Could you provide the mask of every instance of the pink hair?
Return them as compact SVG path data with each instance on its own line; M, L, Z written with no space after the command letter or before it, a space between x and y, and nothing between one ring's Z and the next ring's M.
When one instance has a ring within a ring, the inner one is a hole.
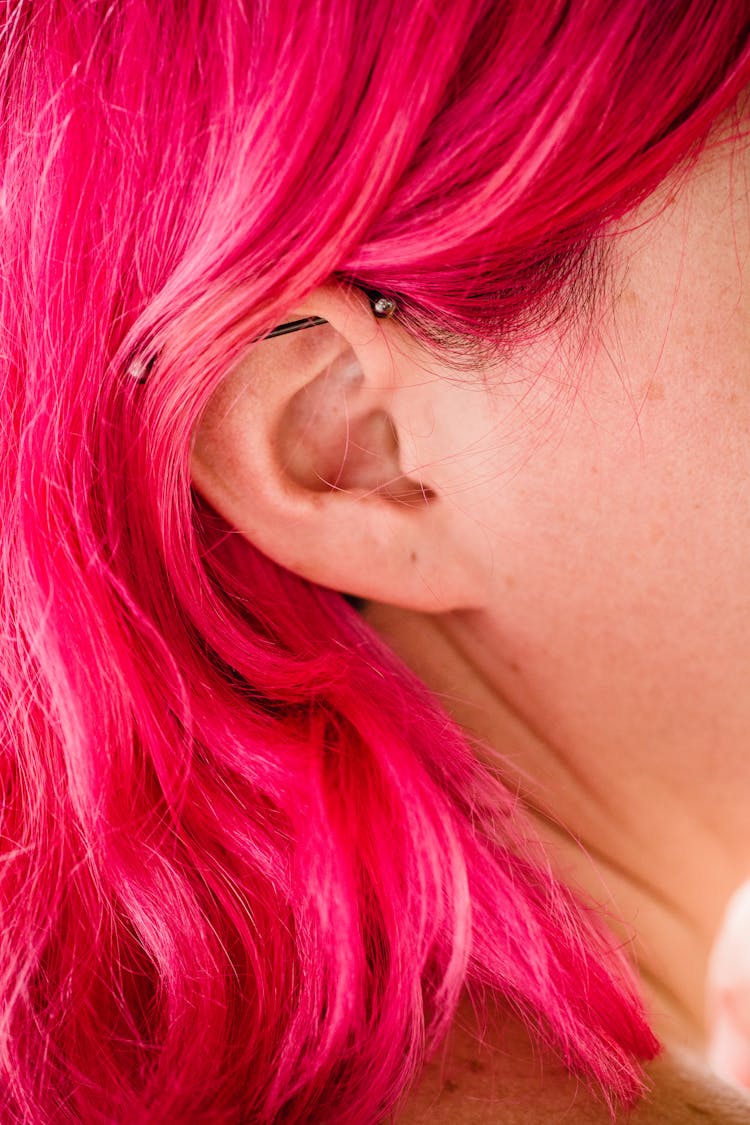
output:
M0 452L2 587L2 834L0 838L0 1109L7 1125L317 1122L365 1125L392 1113L451 1020L461 991L495 994L613 1104L632 1102L642 1089L640 1062L657 1052L627 964L592 913L552 876L509 792L419 683L382 645L343 597L284 572L240 538L190 490L190 437L214 387L247 347L322 281L334 278L398 296L404 325L429 344L523 340L584 281L598 236L680 164L692 159L750 81L747 0L463 0L251 2L240 0L37 0L3 5L0 32L2 446ZM126 374L133 349L158 345L159 360L144 387Z

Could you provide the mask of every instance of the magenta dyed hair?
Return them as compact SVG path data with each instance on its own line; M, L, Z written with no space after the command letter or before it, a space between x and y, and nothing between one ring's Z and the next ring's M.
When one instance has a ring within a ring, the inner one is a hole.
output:
M390 655L345 599L278 568L232 532L190 489L190 438L213 389L251 341L278 322L316 286L331 278L397 295L403 323L426 343L522 340L568 288L600 233L698 150L750 81L747 0L409 0L76 0L17 0L0 15L2 210L0 525L2 529L0 940L0 1117L5 1125L319 1122L364 1125L391 1114L453 1015L461 989L505 1002L614 1105L640 1093L640 1061L656 1053L628 968L589 911L553 878L510 796L416 679ZM145 387L125 374L135 348L157 346L160 356Z

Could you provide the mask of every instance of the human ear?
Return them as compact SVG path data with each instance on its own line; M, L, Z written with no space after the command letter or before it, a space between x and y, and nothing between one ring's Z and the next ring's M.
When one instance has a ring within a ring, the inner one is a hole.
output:
M424 474L403 465L399 391L413 375L407 353L399 347L399 326L376 320L363 295L323 285L287 318L324 317L326 324L256 342L226 376L206 406L194 435L191 468L194 486L223 517L274 561L311 581L353 596L421 610L444 611L471 604L471 580L460 554L451 550L452 530L449 509Z

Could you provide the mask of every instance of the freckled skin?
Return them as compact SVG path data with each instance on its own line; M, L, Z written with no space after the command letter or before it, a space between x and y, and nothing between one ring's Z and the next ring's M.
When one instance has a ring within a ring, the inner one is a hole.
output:
M451 1034L447 1051L427 1066L423 1079L396 1118L397 1125L533 1125L549 1122L564 1122L568 1125L611 1125L612 1118L603 1103L564 1071L560 1063L531 1044L523 1028L511 1019L487 1035L482 1045L469 1029L470 1018L465 1010L466 1023L458 1021ZM678 1050L665 1053L645 1068L650 1093L630 1115L618 1114L617 1119L634 1125L745 1125L750 1121L750 1100L712 1075L690 1053Z
M750 681L750 493L750 205L745 191L750 161L746 150L708 155L662 211L654 198L615 246L620 273L629 280L586 342L543 342L513 370L498 370L484 403L449 386L432 395L434 426L419 451L438 495L447 493L466 519L463 541L487 561L487 597L481 608L431 619L372 605L368 617L448 704L460 723L524 772L519 787L563 876L606 905L612 926L637 953L653 1024L669 1049L649 1070L655 1089L630 1122L750 1122L748 1102L707 1069L705 1007L707 963L728 897L750 869L748 828ZM603 1124L608 1115L550 1064L531 1075L521 1035L509 1060L496 1058L481 1076L460 1049L449 1067L450 1091L432 1071L402 1121L458 1125L556 1120ZM547 819L550 813L584 843L587 858ZM455 456L455 418L460 418L465 460Z

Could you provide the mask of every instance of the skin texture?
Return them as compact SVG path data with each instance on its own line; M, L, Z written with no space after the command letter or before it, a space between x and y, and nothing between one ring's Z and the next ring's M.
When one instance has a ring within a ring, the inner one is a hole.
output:
M724 908L750 868L745 794L748 784L750 574L750 385L750 149L747 143L708 150L687 176L674 175L611 238L607 289L591 316L471 375L455 373L409 339L397 323L375 323L364 301L324 285L288 316L321 315L330 325L260 344L230 375L214 397L196 439L192 471L196 485L222 514L273 558L310 579L365 599L366 617L435 692L518 790L546 843L555 869L600 906L639 964L652 1022L670 1050L650 1068L655 1091L632 1121L750 1121L749 1105L707 1070L706 972ZM543 1106L535 1120L605 1121L607 1116L552 1064L540 1074L522 1034L493 1066L477 1069L472 1031L450 1049L450 1089L432 1068L402 1121L527 1121L519 1105Z
M523 1029L510 1020L480 1044L475 1033L469 1029L470 1016L465 1010L456 1022L443 1057L427 1065L423 1079L397 1118L398 1125L527 1125L531 1122L565 1122L569 1125L610 1125L612 1119L606 1107L566 1073L557 1061L532 1048ZM750 1100L709 1073L690 1052L675 1048L651 1063L646 1070L650 1093L630 1115L619 1113L616 1120L626 1120L632 1125L706 1125L739 1125L750 1120Z
M442 694L465 726L521 766L525 796L562 871L616 914L624 941L633 937L650 993L657 1030L701 1048L705 1038L704 988L709 953L728 897L747 874L750 858L744 795L750 770L747 756L750 601L746 593L750 538L747 510L750 312L746 267L749 248L746 155L705 160L681 191L650 201L642 216L667 203L652 221L622 235L616 247L623 279L593 341L580 351L579 384L573 387L572 346L506 392L515 400L503 424L514 432L467 501L456 478L450 490L463 508L467 503L486 537L490 595L481 607L430 618L370 606L370 619ZM559 826L559 821L584 844L588 859ZM448 490L435 471L428 483Z

